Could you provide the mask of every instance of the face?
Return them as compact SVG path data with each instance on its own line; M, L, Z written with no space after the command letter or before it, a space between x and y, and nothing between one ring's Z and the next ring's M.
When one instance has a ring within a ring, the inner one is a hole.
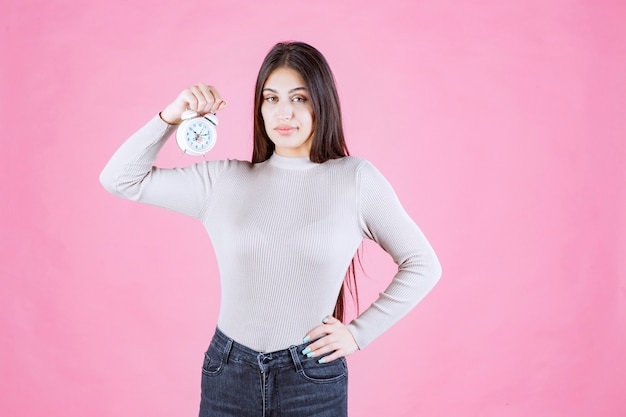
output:
M276 153L282 156L293 157L304 157L309 156L312 142L314 119L312 104L304 80L294 69L282 67L273 71L267 79L263 89L263 102L261 106L261 111L267 135L274 144Z

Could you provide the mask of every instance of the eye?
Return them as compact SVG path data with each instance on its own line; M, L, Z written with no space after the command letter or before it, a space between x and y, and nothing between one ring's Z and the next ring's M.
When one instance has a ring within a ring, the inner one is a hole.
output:
M269 102L273 102L277 101L277 98L273 96L269 96L264 98L264 101Z
M299 96L294 96L292 99L293 102L302 103L303 103L309 100L305 97Z

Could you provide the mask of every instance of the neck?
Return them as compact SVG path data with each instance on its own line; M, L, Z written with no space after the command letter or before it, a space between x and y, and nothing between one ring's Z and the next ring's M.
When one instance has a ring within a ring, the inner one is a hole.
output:
M288 169L308 169L318 165L317 163L311 162L308 156L294 157L285 156L274 153L273 154L268 161L272 165L279 168Z

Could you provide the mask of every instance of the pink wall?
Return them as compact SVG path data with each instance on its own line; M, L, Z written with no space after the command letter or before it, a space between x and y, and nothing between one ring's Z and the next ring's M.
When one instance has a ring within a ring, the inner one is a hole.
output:
M430 296L406 319L366 349L351 357L350 407L352 416L626 416L623 392L626 385L626 221L626 100L626 3L619 1L465 1L373 2L365 7L362 1L184 1L176 2L126 1L13 0L1 6L0 123L3 127L0 186L0 416L191 416L197 414L201 357L215 324L218 304L217 272L213 256L193 262L187 258L181 244L211 245L197 221L111 197L100 187L97 175L110 155L133 130L158 111L184 87L200 81L217 85L230 106L220 117L220 142L211 157L247 158L251 148L251 97L255 74L266 51L278 40L297 39L315 44L330 60L339 83L351 153L371 159L394 185L406 207L431 239L443 263L444 277ZM362 298L370 301L389 279L394 265L374 246L366 244ZM162 165L184 165L196 160L179 154L173 140L162 153Z

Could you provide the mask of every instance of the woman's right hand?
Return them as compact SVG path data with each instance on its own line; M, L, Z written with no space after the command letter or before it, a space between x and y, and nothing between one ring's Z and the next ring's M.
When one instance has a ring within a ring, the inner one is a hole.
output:
M201 115L209 113L214 113L222 109L226 106L226 102L221 97L215 87L205 85L201 83L182 91L175 100L166 107L159 115L166 123L175 125L181 123L181 116L183 112L189 109L195 111Z

